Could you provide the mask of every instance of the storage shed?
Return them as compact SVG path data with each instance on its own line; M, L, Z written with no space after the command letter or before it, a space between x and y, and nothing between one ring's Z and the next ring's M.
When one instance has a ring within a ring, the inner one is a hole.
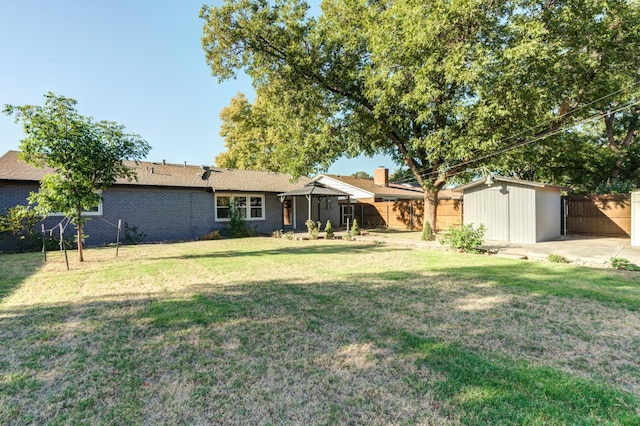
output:
M480 179L453 190L463 194L463 223L478 226L482 224L486 227L485 240L500 241L520 243L534 243L550 240L561 235L562 208L561 193L565 188L536 182L513 179L490 175L487 179Z
M640 190L636 190L638 191L631 192L631 247L640 247Z

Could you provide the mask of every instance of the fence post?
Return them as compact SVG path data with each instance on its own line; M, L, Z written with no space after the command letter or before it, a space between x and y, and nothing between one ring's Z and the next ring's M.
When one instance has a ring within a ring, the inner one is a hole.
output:
M42 250L44 257L44 261L46 264L47 258L46 250L45 237L45 228L44 224L41 225L42 239Z
M119 245L120 238L121 224L121 220L120 218L118 222L117 233L116 252L116 257L118 257Z

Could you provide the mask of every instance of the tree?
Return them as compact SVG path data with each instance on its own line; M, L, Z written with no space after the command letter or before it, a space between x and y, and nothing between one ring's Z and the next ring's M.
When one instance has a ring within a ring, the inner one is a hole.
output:
M361 171L359 171L352 174L351 173L351 177L366 179L372 179L372 178L367 172Z
M243 71L253 79L259 100L276 112L270 117L272 129L282 137L273 146L275 152L296 150L291 157L283 156L282 168L294 174L315 169L320 163L346 155L385 153L407 166L425 192L425 230L435 229L437 194L450 177L482 163L477 160L491 157L497 151L526 139L550 135L582 113L579 107L596 99L617 85L599 77L601 70L626 68L625 56L637 56L637 45L619 44L629 38L627 31L635 26L637 2L617 0L529 1L474 1L468 2L397 0L324 0L318 17L307 16L308 4L298 0L228 0L220 7L202 7L200 15L205 21L202 41L208 66L221 81ZM610 40L617 50L615 57L597 58L589 47L595 38Z
M36 204L36 210L44 215L53 212L61 212L71 219L77 229L77 244L80 262L84 260L82 251L83 227L87 219L82 213L98 206L102 198L101 192L111 186L120 178L125 178L130 181L136 178L135 170L125 165L122 160L140 160L148 154L150 147L139 135L125 133L123 126L107 121L94 122L92 118L79 115L75 107L77 101L48 92L44 106L30 105L19 106L5 105L4 113L15 116L15 122L22 122L26 137L20 143L20 159L36 167L48 167L54 169L53 173L45 175L41 182L41 191L31 193L29 197L30 203Z

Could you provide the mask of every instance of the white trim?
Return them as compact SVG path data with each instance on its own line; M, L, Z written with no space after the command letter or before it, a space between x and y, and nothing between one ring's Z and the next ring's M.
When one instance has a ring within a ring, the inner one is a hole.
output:
M104 198L102 196L101 199L97 207L97 211L84 211L82 212L82 216L102 216L103 214L103 202ZM47 215L47 217L64 217L68 216L64 213L60 212L52 212ZM98 191L95 193L102 195L102 191Z
M231 202L235 198L246 198L247 204L241 208L246 209L244 220L249 221L258 221L266 219L266 199L265 194L239 193L214 193L214 206L215 222L228 222L230 218L218 218L218 198L221 197L229 198ZM261 217L251 217L251 212L252 208L257 208L251 206L251 198L260 199ZM221 208L225 208L223 205Z

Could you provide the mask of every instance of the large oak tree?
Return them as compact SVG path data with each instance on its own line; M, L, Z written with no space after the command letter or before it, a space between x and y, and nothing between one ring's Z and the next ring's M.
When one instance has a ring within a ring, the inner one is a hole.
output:
M435 230L437 194L451 176L481 164L477 160L520 141L551 134L587 111L580 107L625 84L609 78L618 71L628 71L630 55L638 56L635 44L626 45L629 29L637 28L637 1L574 0L570 1L442 0L324 0L319 15L310 17L307 4L298 0L226 0L222 6L201 8L201 16L205 22L202 42L207 62L219 80L230 79L242 70L252 78L261 110L266 114L273 137L265 153L277 157L282 170L301 175L344 155L387 153L408 167L425 191L425 231ZM589 47L595 43L608 47L595 52Z

